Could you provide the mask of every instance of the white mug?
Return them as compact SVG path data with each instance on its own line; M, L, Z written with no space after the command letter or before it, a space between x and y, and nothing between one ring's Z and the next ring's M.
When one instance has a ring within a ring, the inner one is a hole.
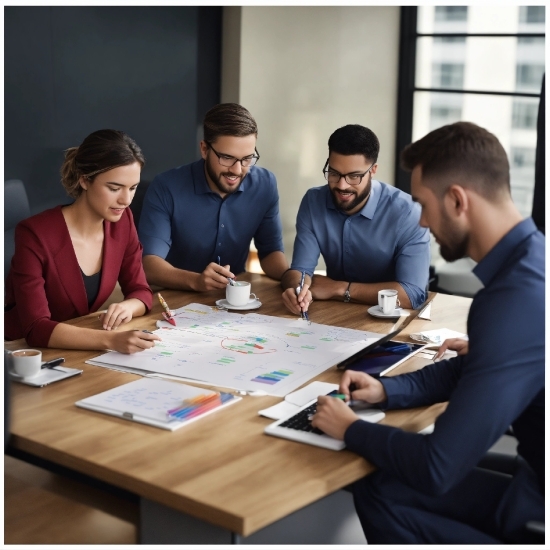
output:
M251 283L244 281L234 281L234 285L228 284L226 288L226 299L229 304L235 306L243 306L247 304L252 300L256 300L257 299L255 294L250 292L251 288Z
M31 378L39 374L41 370L42 360L42 353L40 350L30 349L23 349L14 351L10 355L12 368L15 374L23 378Z
M398 294L398 290L389 289L385 289L378 292L378 304L380 308L384 314L389 314L393 313L397 306L399 306Z

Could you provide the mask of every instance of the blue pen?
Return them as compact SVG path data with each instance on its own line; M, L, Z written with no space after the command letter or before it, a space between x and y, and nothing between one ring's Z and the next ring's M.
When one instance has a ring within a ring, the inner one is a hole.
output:
M302 271L300 284L296 289L296 295L298 296L301 292L303 290L303 286L305 282L305 271ZM301 318L309 322L309 317L307 311L306 311L301 310Z

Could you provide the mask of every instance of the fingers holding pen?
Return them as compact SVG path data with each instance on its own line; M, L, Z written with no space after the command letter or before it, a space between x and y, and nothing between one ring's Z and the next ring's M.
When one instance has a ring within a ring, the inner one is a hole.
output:
M112 339L109 348L121 353L130 354L142 351L154 347L156 341L161 341L161 338L157 335L150 332L139 330L128 330L130 331L115 332L111 333L110 338Z
M304 284L302 290L298 293L296 297L296 301L301 311L307 311L313 299L311 292L308 284Z
M214 262L211 262L202 273L200 277L200 291L206 291L216 289L221 289L226 287L228 283L228 279L234 279L235 275L231 271L229 265L222 266Z

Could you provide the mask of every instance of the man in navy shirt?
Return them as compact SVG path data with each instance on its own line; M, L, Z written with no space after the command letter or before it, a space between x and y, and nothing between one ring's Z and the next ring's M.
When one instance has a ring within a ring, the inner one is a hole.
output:
M157 176L151 184L145 196L139 224L139 236L143 246L143 265L149 283L167 288L201 291L225 288L228 279L244 271L252 239L257 249L261 267L268 276L279 280L288 266L283 250L278 191L274 175L266 169L255 166L259 156L256 146L257 125L250 113L238 104L228 103L215 106L204 116L204 138L200 143L202 160L167 171Z
M429 232L418 225L421 210L412 201L410 195L374 179L378 165L379 141L371 129L358 125L347 125L335 131L328 140L329 156L323 170L327 185L310 189L303 198L297 217L295 241L291 268L282 278L283 301L288 309L295 313L307 310L311 298L351 301L372 304L378 304L378 290L397 289L401 307L416 308L425 300L429 274ZM327 276L313 275L320 253L325 260ZM300 285L302 271L307 275L302 291L297 297L294 290Z
M406 148L401 156L404 168L412 171L412 195L422 208L421 225L430 228L440 246L443 258L452 261L467 255L478 263L473 271L485 286L475 295L468 317L469 344L455 347L459 356L430 365L413 373L376 380L361 372L345 371L339 389L349 397L375 403L389 409L418 407L448 401L448 406L435 422L433 434L423 435L360 421L343 401L321 396L312 424L327 433L346 442L348 448L375 464L379 470L353 485L356 506L368 543L451 543L455 544L523 542L527 521L544 521L545 297L545 240L530 217L524 220L511 200L508 161L503 147L494 135L472 123L460 122L437 129ZM518 440L516 471L511 477L475 466L511 425Z

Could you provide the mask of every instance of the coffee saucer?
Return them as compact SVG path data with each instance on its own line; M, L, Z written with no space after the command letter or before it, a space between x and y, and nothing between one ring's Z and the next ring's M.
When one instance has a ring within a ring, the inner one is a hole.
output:
M30 377L23 377L10 370L8 371L10 378L14 381L31 386L38 387L42 387L51 383L83 373L82 369L77 369L58 366L48 369L42 369L37 375Z
M25 377L17 373L12 370L9 370L8 372L11 378L18 381L28 382L38 377L41 373L40 371L36 374L32 376L29 376Z
M258 309L262 304L258 299L251 299L248 303L241 306L236 306L232 305L225 299L221 299L216 301L216 305L221 308L226 309L242 311Z
M368 313L375 317L382 318L397 318L403 316L409 316L410 313L399 307L394 309L394 311L387 314L383 313L382 309L377 305L368 308Z

